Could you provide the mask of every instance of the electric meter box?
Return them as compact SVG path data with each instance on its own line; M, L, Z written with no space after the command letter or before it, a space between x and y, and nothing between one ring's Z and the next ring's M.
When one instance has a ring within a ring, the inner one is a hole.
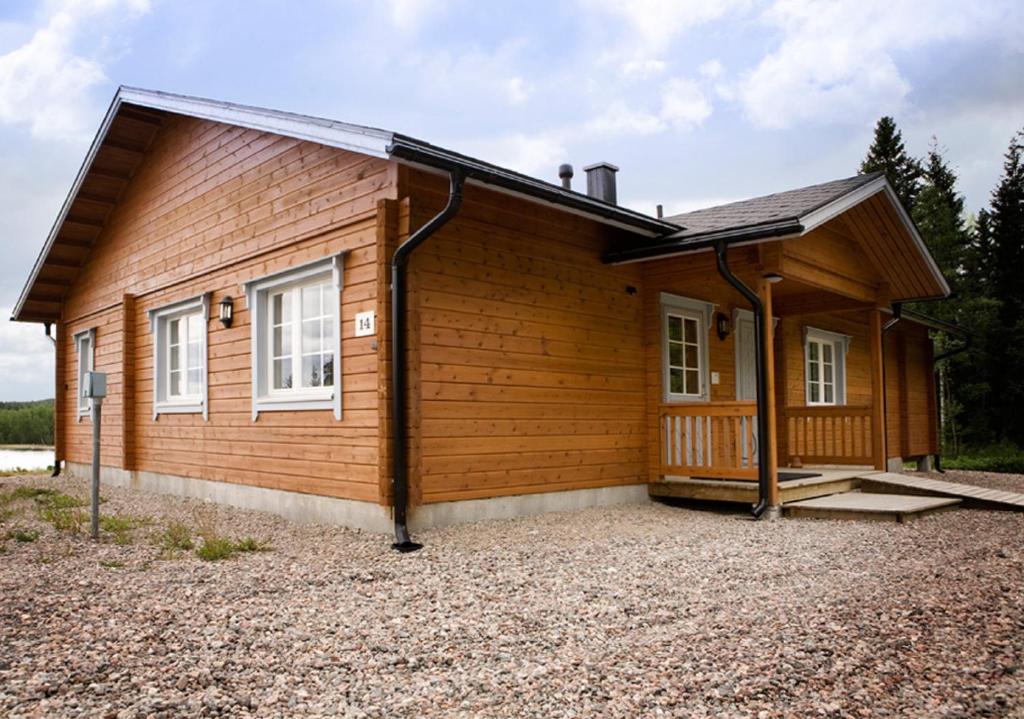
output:
M83 396L87 398L97 399L101 399L106 396L107 386L107 378L106 373L98 372L87 372L84 376Z

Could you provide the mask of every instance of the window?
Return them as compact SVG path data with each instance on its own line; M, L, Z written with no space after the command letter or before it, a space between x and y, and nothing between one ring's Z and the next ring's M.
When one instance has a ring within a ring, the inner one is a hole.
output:
M262 411L315 409L333 409L336 418L341 419L340 377L337 370L340 353L340 295L342 271L342 254L303 265L281 273L247 283L245 288L253 330L253 420Z
M207 345L208 322L210 307L210 293L201 296L150 311L149 315L154 341L154 380L153 415L155 420L161 413L200 413L208 420Z
M662 294L663 370L666 401L683 401L704 400L708 399L708 377L707 334L713 305L706 302Z
M93 328L78 333L73 336L77 357L77 411L79 422L83 416L88 416L90 412L90 401L84 394L86 373L93 371L94 367L95 329Z
M845 358L850 339L848 336L813 328L805 328L806 388L806 404L811 405L840 405L845 403Z

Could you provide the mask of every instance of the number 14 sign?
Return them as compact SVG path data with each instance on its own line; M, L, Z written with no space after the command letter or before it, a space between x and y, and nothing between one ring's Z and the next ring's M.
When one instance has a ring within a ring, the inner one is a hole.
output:
M357 313L355 319L355 336L359 337L375 335L375 313L372 311L361 312Z

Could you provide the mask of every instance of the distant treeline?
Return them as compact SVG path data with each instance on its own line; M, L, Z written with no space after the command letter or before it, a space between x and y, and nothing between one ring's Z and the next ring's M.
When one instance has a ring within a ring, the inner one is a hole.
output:
M53 399L31 402L0 402L0 445L9 444L25 444L52 445L54 436L53 411Z

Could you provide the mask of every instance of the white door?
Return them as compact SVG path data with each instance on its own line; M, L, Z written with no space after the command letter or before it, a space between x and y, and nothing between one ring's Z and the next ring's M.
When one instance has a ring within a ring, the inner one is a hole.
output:
M736 350L736 399L740 401L756 401L757 394L755 349L756 343L753 312L745 310L737 310L734 331ZM755 446L747 448L745 423L749 420L744 418L742 427L742 459L745 465L750 466L750 456L756 452L758 430L756 421L751 430Z

